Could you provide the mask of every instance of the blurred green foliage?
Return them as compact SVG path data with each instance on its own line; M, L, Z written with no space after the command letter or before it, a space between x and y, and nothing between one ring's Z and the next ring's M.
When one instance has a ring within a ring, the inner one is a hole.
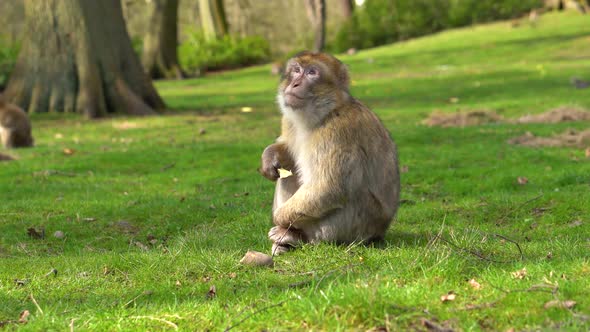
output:
M4 39L0 38L0 87L3 87L6 83L9 77L11 71L17 59L19 48L20 50L20 44L16 43L7 43Z
M132 48L139 58L141 58L143 53L143 40L142 38L138 36L133 36L135 37L131 37Z
M228 69L269 62L271 53L269 42L258 36L250 36L242 38L235 36L227 35L217 39L207 40L201 32L192 32L179 47L179 61L184 70L190 73L197 74L209 70Z
M465 26L472 24L516 17L533 9L542 6L542 0L439 0L435 1L427 0L367 0L363 6L357 8L352 18L341 27L329 48L332 52L342 52L350 48L356 48L360 49L373 47L428 34L450 28Z

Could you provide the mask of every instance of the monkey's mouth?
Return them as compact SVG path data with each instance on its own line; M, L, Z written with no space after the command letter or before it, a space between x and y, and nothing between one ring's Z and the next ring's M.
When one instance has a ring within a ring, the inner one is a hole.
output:
M300 100L303 100L304 98L293 93L287 93L286 96L289 97L293 97Z
M295 108L299 108L303 106L305 102L305 98L291 92L289 92L285 94L284 101L287 106Z

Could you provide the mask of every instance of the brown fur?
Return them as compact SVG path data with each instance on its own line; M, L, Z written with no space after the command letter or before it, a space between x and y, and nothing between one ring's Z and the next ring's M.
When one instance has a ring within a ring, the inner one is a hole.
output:
M31 134L31 126L30 121L26 113L22 109L15 105L7 103L0 95L0 139L4 147L9 148L29 147L33 145L33 138Z
M274 253L281 253L302 242L314 243L324 241L341 243L364 242L382 239L394 216L399 204L400 185L396 147L389 134L375 114L348 93L348 71L340 61L328 54L304 52L289 61L284 79L279 86L278 100L283 113L282 132L276 143L268 147L263 154L261 173L271 180L278 179L276 169L282 167L287 168L291 165L294 176L277 180L273 210L273 226L269 233ZM306 74L310 68L319 68L319 76L309 78L304 74L290 72L297 66L301 66ZM306 96L305 101L295 100L294 107L290 106L286 96L291 91Z

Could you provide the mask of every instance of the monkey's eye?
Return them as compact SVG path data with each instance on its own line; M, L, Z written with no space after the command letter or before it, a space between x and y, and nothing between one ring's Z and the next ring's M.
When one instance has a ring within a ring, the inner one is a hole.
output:
M293 66L293 72L297 74L299 74L301 72L301 68L299 66L295 66L294 68Z
M310 68L308 71L308 75L313 76L317 76L318 74L318 73L317 69L313 68Z

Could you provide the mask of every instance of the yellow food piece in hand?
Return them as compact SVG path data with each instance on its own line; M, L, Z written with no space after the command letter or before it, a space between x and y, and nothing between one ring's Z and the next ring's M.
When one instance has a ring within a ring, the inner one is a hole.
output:
M291 171L281 168L278 169L280 179L281 178L287 178L293 175L293 173Z

